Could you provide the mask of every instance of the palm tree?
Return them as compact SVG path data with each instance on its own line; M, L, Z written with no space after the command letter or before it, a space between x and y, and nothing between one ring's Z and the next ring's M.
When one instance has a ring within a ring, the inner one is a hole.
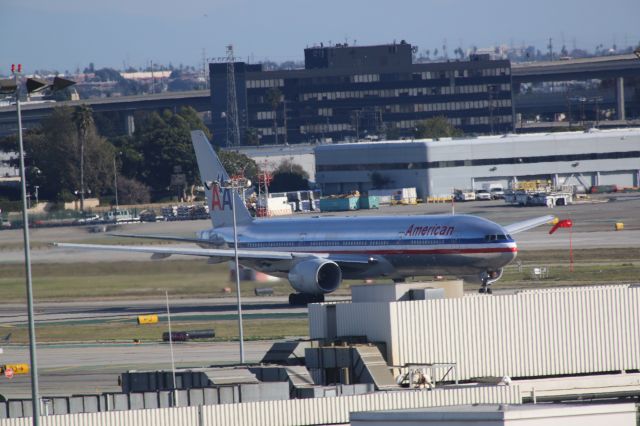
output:
M273 113L273 128L275 139L275 144L278 144L277 123L277 111L278 107L281 102L282 95L281 91L277 88L269 88L265 94L265 101L271 105Z
M78 134L80 142L80 193L81 197L80 202L80 208L81 212L84 212L84 198L85 194L84 177L84 153L86 140L89 132L93 127L94 123L92 112L92 110L88 105L84 104L75 109L73 116L74 121L78 130Z

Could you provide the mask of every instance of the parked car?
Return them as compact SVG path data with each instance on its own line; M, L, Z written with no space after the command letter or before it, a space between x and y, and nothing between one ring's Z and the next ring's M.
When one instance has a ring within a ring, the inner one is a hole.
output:
M156 222L157 220L157 216L155 211L151 209L147 209L149 210L143 210L139 215L141 223L142 222Z
M492 199L503 199L505 198L505 194L503 189L499 187L495 187L491 189L490 192Z
M492 198L492 196L490 192L486 190L481 189L481 190L476 191L476 200L491 200Z

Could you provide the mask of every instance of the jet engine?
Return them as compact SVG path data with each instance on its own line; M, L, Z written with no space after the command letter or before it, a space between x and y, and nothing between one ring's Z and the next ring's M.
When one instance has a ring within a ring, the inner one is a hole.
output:
M330 293L336 290L342 282L342 273L340 268L335 262L321 259L308 259L295 264L288 274L288 279L294 289L301 293L312 294L321 294Z

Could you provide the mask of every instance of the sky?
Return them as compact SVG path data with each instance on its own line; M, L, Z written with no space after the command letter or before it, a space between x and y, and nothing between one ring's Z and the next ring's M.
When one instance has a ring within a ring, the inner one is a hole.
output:
M451 57L455 48L488 47L498 44L518 46L532 44L543 51L551 37L556 53L565 44L570 51L574 46L592 51L598 44L623 46L640 44L640 0L612 0L605 2L590 0L256 0L106 0L2 0L0 11L0 75L8 75L11 63L22 63L26 73L44 69L61 71L83 69L92 61L96 68L109 67L120 69L126 66L140 67L150 63L202 66L203 50L207 59L225 56L225 45L233 44L236 57L258 61L268 59L278 62L303 60L303 49L320 43L379 44L403 40L417 46L421 50L439 48L446 43Z

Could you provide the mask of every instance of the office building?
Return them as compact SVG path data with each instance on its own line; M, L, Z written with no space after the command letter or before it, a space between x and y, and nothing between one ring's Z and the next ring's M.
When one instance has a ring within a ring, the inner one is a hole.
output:
M574 185L578 191L585 192L598 185L615 185L621 187L636 187L640 185L640 128L608 130L592 130L585 132L572 132L528 134L455 139L369 142L334 144L324 144L316 147L316 181L325 195L347 193L354 190L365 192L374 188L373 175L377 174L389 181L389 188L416 187L419 198L449 196L455 189L481 189L486 185L494 184L507 188L519 181L539 180L552 182L554 186Z
M384 135L395 138L412 136L418 122L431 117L444 116L452 124L468 134L502 134L513 130L513 118L510 62L506 60L493 60L487 55L472 55L470 60L413 64L412 58L415 50L409 43L403 42L393 44L370 46L352 46L341 44L329 47L320 46L305 49L305 69L266 71L261 64L234 63L234 78L241 144L245 144L253 135L253 144L258 137L261 144L312 142L322 140L338 141L375 138ZM211 63L210 68L214 143L224 146L234 144L227 140L228 80L229 68L227 63Z

